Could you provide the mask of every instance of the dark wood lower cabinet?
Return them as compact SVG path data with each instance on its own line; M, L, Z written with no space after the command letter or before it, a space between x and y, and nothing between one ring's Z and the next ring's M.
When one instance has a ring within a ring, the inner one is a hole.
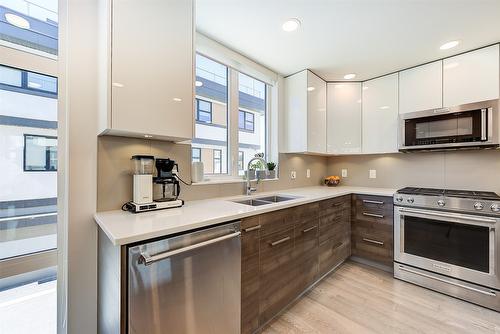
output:
M349 195L330 200L318 202L247 218L242 221L242 248L241 333L253 333L257 331L327 272L350 256L350 213L351 197Z

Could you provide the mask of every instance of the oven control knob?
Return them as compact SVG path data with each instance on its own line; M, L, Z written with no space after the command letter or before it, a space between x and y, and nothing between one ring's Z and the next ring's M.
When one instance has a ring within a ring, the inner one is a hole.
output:
M411 204L414 203L414 198L413 197L409 197L408 199L407 197L407 202Z
M445 202L443 199L441 199L437 201L438 206L444 207L446 203Z
M403 197L401 196L397 196L396 199L397 202L402 202L403 201Z
M479 202L477 202L474 204L474 208L479 211L479 210L483 210L484 206L483 203Z
M500 210L500 204L496 203L492 204L490 208L491 210L491 211L495 212L499 212Z

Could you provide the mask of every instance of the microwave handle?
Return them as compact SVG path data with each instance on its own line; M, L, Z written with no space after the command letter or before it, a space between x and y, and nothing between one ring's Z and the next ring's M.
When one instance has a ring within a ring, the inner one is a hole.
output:
M481 139L482 141L486 141L487 139L487 109L481 109Z

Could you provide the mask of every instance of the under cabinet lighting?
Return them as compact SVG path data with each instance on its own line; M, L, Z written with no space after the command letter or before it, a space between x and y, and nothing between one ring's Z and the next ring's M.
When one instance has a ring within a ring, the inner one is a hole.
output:
M459 45L460 41L456 40L452 41L450 41L440 46L440 50L447 50L455 47Z
M282 28L285 32L290 32L294 31L298 29L301 23L297 18L293 18L289 19L283 23Z
M20 28L25 29L30 29L30 23L24 18L18 15L11 13L7 13L3 16L5 16L6 21L13 25Z
M154 138L152 137L154 136L150 135L145 134L144 137L147 138Z
M352 73L344 75L344 79L349 80L353 79L357 76L355 75L357 74Z

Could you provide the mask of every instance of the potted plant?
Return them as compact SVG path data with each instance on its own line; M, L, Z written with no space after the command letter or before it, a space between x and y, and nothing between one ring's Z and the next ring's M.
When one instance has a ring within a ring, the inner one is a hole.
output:
M275 179L276 177L276 171L275 169L277 165L273 162L269 162L268 161L267 166L269 173L267 178L270 179Z

